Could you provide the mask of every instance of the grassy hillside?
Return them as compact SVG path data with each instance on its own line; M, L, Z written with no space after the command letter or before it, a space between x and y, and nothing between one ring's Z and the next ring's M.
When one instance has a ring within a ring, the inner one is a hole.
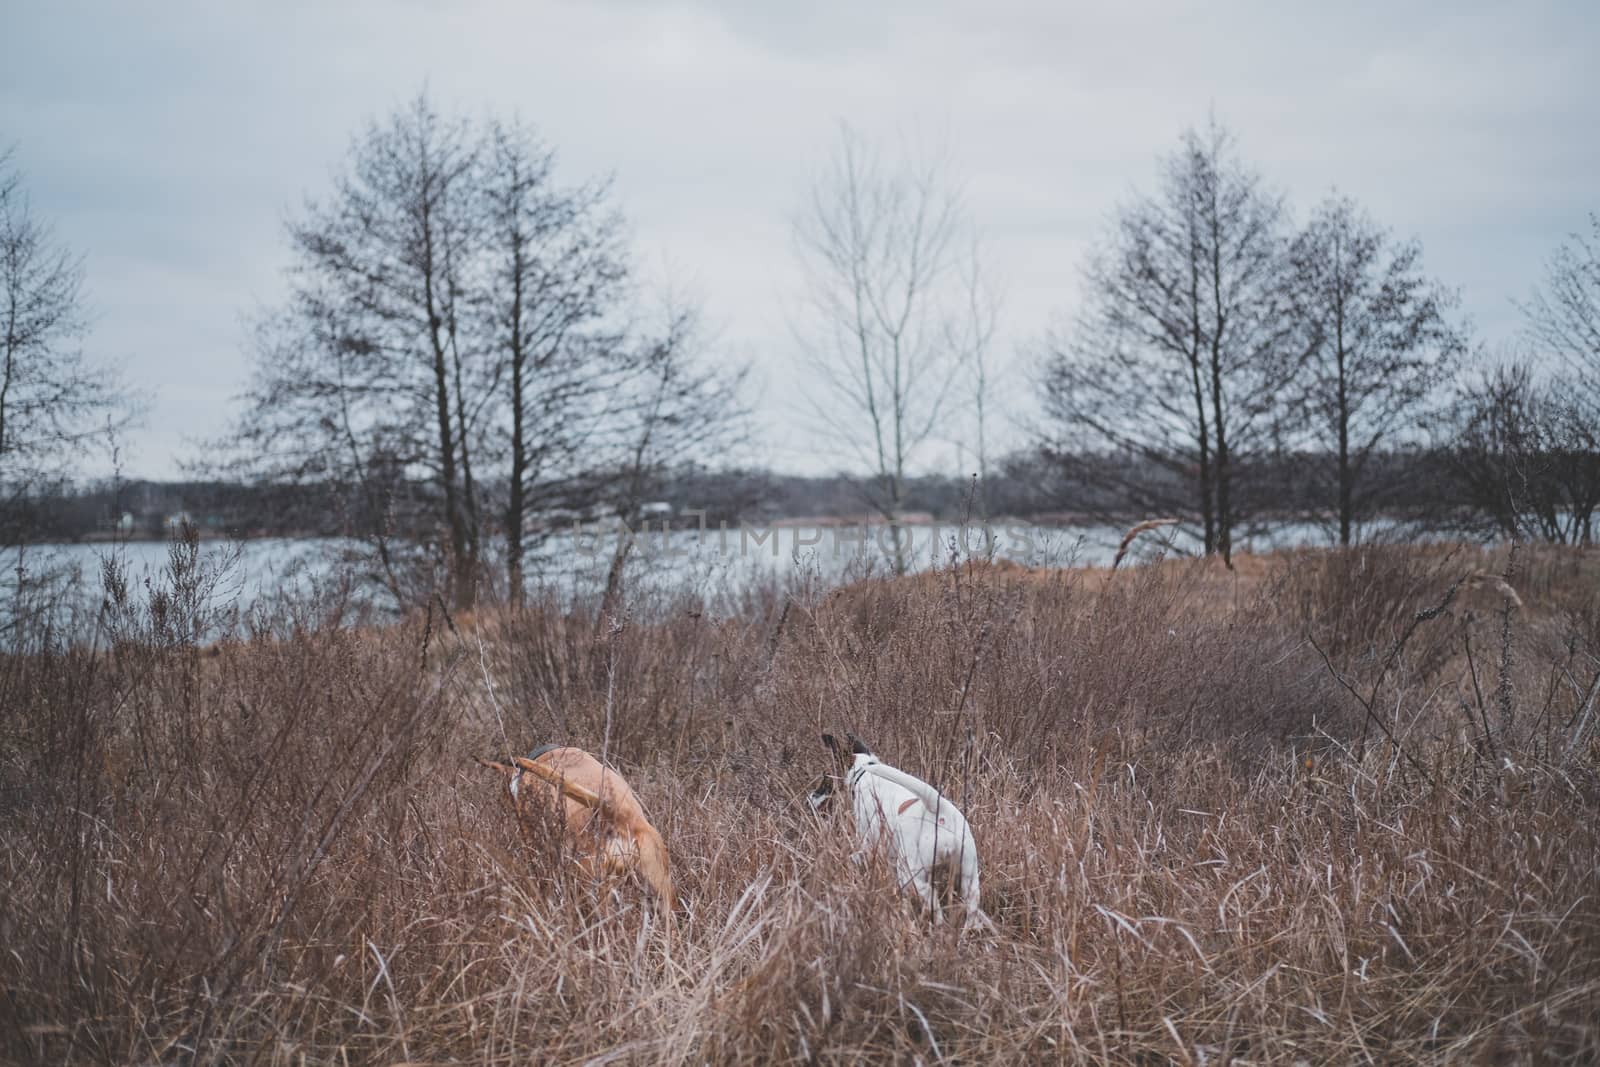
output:
M207 649L190 641L182 586L152 612L123 609L98 649L40 648L0 660L0 1057L18 1062L839 1062L1329 1062L1592 1060L1600 1056L1600 707L1600 556L1590 550L1371 549L1140 567L1111 573L968 568L835 590L758 589L733 616L713 617L692 597L637 605L624 621L553 606L456 620L423 615L391 628L340 628L306 604L245 640ZM818 733L848 728L958 800L977 834L992 934L929 927L890 886L882 865L852 865L846 823L815 819L802 797L829 764ZM525 750L550 739L602 751L625 773L669 842L684 909L669 929L631 886L582 885L567 872L543 826L515 827L492 776L468 757Z

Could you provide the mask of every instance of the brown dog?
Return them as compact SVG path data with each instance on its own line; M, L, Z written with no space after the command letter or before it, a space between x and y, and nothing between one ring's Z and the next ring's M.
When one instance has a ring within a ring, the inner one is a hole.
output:
M505 775L514 808L521 817L534 804L562 803L567 835L578 855L578 867L594 878L638 873L671 912L676 906L668 853L660 835L647 818L637 797L618 773L604 768L596 758L581 749L546 745L526 757L514 757L507 763L478 758L478 762Z

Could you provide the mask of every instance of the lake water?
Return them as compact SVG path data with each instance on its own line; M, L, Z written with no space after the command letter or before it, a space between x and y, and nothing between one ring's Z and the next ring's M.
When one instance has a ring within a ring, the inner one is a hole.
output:
M777 526L675 531L648 530L636 535L626 574L630 597L688 591L702 596L713 610L720 604L730 609L757 583L776 581L825 587L892 570L892 539L885 526ZM914 570L990 554L1030 566L1102 565L1111 562L1123 528L1093 526L1049 527L997 520L993 527L907 526L908 559ZM219 540L201 542L202 557L219 576L207 599L214 608L243 612L282 593L305 594L334 578L351 543L336 539L267 539L238 542ZM164 541L30 546L5 552L0 597L10 601L18 576L66 575L73 591L63 603L80 617L92 617L101 600L101 567L108 558L119 562L135 599L165 585L170 548ZM617 530L577 530L551 536L528 566L530 585L566 600L596 596L602 591L618 537ZM1322 527L1285 523L1266 537L1240 542L1241 551L1327 542ZM1142 535L1135 548L1134 558L1148 558L1164 549L1168 530ZM1194 544L1180 535L1178 545Z

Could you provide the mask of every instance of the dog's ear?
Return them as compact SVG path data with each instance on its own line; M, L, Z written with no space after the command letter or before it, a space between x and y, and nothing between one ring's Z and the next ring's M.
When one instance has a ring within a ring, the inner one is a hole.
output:
M822 733L821 738L822 742L832 753L841 758L844 756L836 738L830 733Z
M873 755L872 750L853 733L847 731L847 737L851 744L851 750L852 754L861 755Z
M808 802L812 811L820 813L832 798L835 783L833 776L824 776L808 796Z

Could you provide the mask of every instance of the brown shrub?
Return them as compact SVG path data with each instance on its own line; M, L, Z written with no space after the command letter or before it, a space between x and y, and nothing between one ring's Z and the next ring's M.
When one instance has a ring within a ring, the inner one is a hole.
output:
M0 1058L41 1062L740 1062L1545 1060L1600 1056L1600 904L1592 890L1600 855L1594 757L1578 720L1595 673L1593 553L1525 551L1512 578L1524 608L1460 604L1418 621L1464 573L1506 571L1506 557L1463 550L1365 549L1254 560L1234 573L1178 562L1102 575L945 572L916 581L864 583L828 597L772 587L719 618L683 596L636 605L621 625L547 603L452 630L426 614L385 630L343 628L315 610L208 653L181 618L124 616L102 651L61 648L0 661ZM817 738L823 728L854 728L893 762L942 785L960 802L978 837L992 936L929 928L891 887L881 861L855 863L847 824L814 818L800 798L828 764ZM546 742L576 743L618 762L668 840L685 908L674 931L661 929L626 886L603 894L569 875L554 834L517 830L473 756ZM1483 696L1459 705L1456 684L1476 664Z

